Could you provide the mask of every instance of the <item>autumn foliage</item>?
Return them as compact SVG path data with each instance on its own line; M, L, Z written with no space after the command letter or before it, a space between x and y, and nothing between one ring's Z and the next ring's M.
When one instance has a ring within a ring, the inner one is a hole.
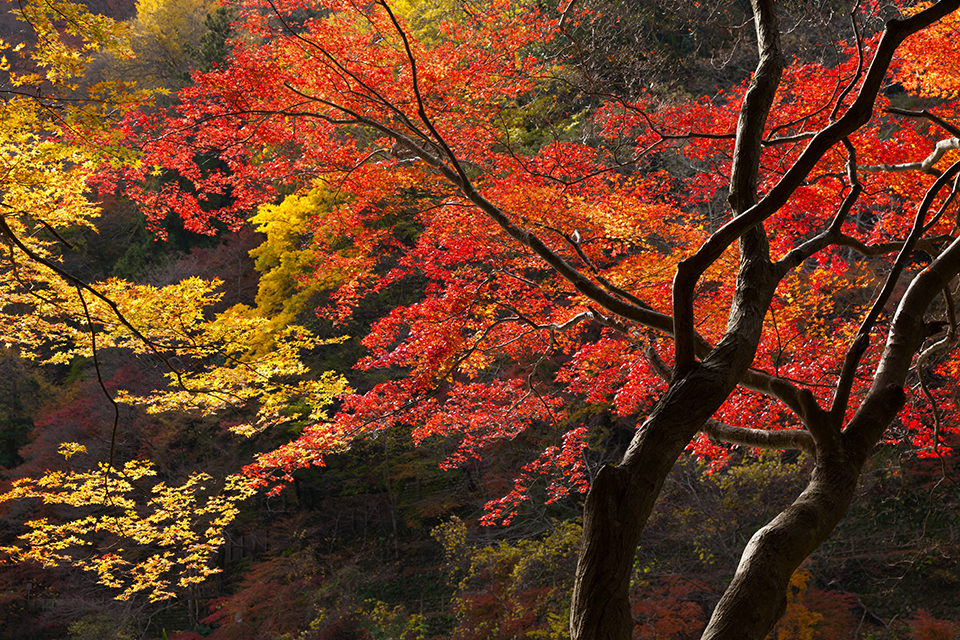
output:
M176 110L136 116L129 125L147 132L140 169L126 170L122 179L159 220L172 209L195 231L211 231L214 219L234 226L250 208L295 189L287 200L311 211L312 278L337 286L320 315L342 324L362 300L409 278L424 282L424 298L396 308L372 325L358 370L401 369L407 374L345 397L336 420L310 428L297 442L266 455L250 472L266 477L321 460L325 451L368 432L413 423L417 440L456 433L463 439L451 465L476 456L485 445L544 421L558 425L558 445L527 470L553 476L552 496L586 488L587 475L579 456L587 431L564 417L575 402L606 403L620 416L644 415L665 385L650 358L670 366L673 354L661 337L623 325L524 245L529 229L547 252L595 277L598 286L648 301L654 314L667 314L674 267L700 245L719 222L716 190L727 181L738 107L745 82L706 98L674 103L652 94L584 103L580 112L540 114L537 99L567 73L550 56L557 34L552 18L531 8L493 7L479 14L450 11L427 27L414 6L320 7L293 17L293 5L244 2L230 63L195 78ZM840 243L786 275L771 303L753 368L803 382L820 402L829 401L837 368L889 264L883 258L913 225L915 204L950 163L952 147L925 166L944 134L937 122L896 113L887 95L879 95L872 121L853 137L860 194L855 209L842 219ZM798 61L786 69L772 108L760 174L760 192L771 189L817 129L829 124L853 95L878 35L845 44L835 65ZM849 191L847 151L840 145L825 155L794 195L772 218L771 257L783 258L836 216L835 204ZM949 453L931 428L951 429L954 402L945 388L924 384L942 415L935 421L924 391L911 399L896 436L913 440L922 456ZM724 329L737 257L730 253L711 264L698 288L698 331L708 342L718 340ZM737 389L714 417L725 424L795 430L798 418L774 398ZM905 55L895 61L890 82L930 93L908 79L924 75L917 65L940 68L936 57ZM923 225L926 243L942 243L955 229L950 196ZM866 391L880 344L874 342L853 380L853 397ZM153 190L138 186L158 164L186 178ZM456 188L456 176L437 163L447 154L458 159L477 195ZM730 451L702 436L691 444L697 454L721 461ZM939 358L935 375L951 377L955 364ZM905 51L934 36L934 30L906 41ZM211 208L211 194L229 195L227 207ZM546 114L557 120L549 136L540 129ZM949 121L953 106L944 101L936 115ZM487 213L483 202L492 202L508 221ZM656 168L666 162L689 167L672 173Z
M954 254L960 223L960 135L955 3L857 3L850 16L855 26L828 54L781 50L774 7L754 2L761 65L706 95L662 94L653 85L618 95L578 61L578 39L603 17L584 2L555 7L509 0L483 2L236 0L226 58L195 72L169 101L118 84L91 89L91 100L66 100L92 51L107 46L123 57L137 41L116 25L65 2L71 20L59 20L39 3L24 3L23 17L53 44L23 53L43 75L14 73L15 86L57 86L66 107L51 117L40 94L12 95L2 105L4 235L11 258L1 274L4 336L24 356L57 366L113 348L151 358L163 367L166 387L143 389L99 378L108 403L130 403L148 412L217 416L237 435L253 439L287 427L296 437L265 450L224 480L199 472L170 484L144 458L84 460L82 443L62 444L71 468L17 480L2 500L35 499L80 515L36 520L4 552L16 559L79 566L126 598L142 592L157 600L202 580L242 501L263 490L278 494L297 472L388 430L409 430L416 445L457 440L442 466L452 469L482 458L485 450L535 429L549 429L551 442L519 468L511 489L489 501L483 523L510 525L534 494L554 502L602 492L597 478L655 471L638 461L649 438L664 432L714 472L752 447L801 450L838 477L838 498L818 512L816 542L776 569L775 590L790 590L781 637L829 636L803 597L843 611L848 601L813 590L795 569L841 518L865 459L877 441L908 444L916 456L943 459L958 433ZM221 282L192 277L160 286L111 278L88 283L62 268L65 228L97 225L92 190L135 200L161 238L172 216L194 235L229 233L251 222L266 239L253 253L261 278L253 305L224 305ZM499 593L462 593L463 618L491 637L514 637L539 623L537 612L555 592L504 581L514 608L500 612ZM652 587L660 606L621 603L619 616L648 622L638 637L677 636L689 624L710 624L688 595L700 585L667 578ZM652 487L628 536L634 545L674 457L670 446L662 450L659 477L627 480L614 503L621 509L629 492ZM609 452L596 414L641 426L619 467L599 467L622 456L625 446ZM361 353L341 372L310 368L308 359L357 338ZM249 586L210 615L214 623L258 591ZM691 399L673 412L700 423L659 426L682 393ZM622 519L596 515L588 501L587 532ZM917 637L940 627L918 616ZM370 300L394 296L370 318ZM132 543L135 557L103 549ZM881 25L882 10L899 17Z

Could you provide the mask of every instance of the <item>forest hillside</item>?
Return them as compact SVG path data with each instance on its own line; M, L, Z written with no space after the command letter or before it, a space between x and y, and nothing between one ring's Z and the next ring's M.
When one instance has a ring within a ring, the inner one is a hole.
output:
M960 637L960 321L960 43L960 0L701 1L535 0L149 0L127 1L12 0L0 5L0 633L4 640L513 640L763 640L955 640Z

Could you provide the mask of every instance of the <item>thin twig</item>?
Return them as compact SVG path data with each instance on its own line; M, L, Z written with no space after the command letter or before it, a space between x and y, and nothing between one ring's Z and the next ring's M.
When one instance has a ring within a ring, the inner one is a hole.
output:
M120 415L118 404L105 385L102 375L96 339L96 329L89 312L89 310L80 285L74 284L83 309L89 331L93 361L98 383L104 395L112 405L114 413L113 423L111 432L109 453L107 465L104 475L104 492L105 500L109 502L109 476L114 465L116 441L117 437Z

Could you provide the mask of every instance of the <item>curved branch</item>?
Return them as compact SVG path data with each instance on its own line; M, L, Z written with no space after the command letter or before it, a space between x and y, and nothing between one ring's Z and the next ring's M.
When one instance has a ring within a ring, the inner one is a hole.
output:
M381 105L398 116L402 123L419 137L427 141L429 137L414 124L405 113L356 74L348 69L342 64L326 49L316 42L300 34L289 24L275 4L273 0L266 0L273 12L287 32L294 38L319 52L329 63L341 73L352 79L370 95L354 94Z
M939 191L956 175L960 174L960 160L939 177L928 190L918 208L913 227L905 240L901 249L881 290L868 313L864 318L852 343L845 355L840 375L830 411L837 422L837 429L848 404L855 373L861 359L869 344L870 333L878 319L880 314L893 292L901 274L907 264L910 255L923 232L927 213Z
M848 138L844 138L843 143L848 154L847 169L847 174L851 184L851 190L843 199L830 225L821 233L792 250L783 258L777 262L778 275L782 278L791 270L797 267L805 260L828 246L835 244L844 244L844 239L848 237L841 234L841 228L853 206L863 191L863 187L857 176L856 151ZM851 242L856 242L855 238L850 238Z
M918 171L939 177L940 173L934 166L947 152L951 150L960 149L960 138L955 137L940 140L935 144L934 149L926 158L918 162L891 164L861 165L861 169L870 172L879 172L884 171L895 172Z
M109 501L109 486L108 481L109 475L114 466L116 442L119 424L120 414L118 404L107 388L102 376L96 339L96 330L90 315L88 306L84 297L82 288L78 285L75 286L78 297L81 303L90 334L93 359L97 380L103 394L112 405L114 415L111 433L108 462L104 475L104 496Z
M613 294L619 296L636 305L646 309L653 310L653 308L641 299L627 291L615 285L607 279L593 261L587 256L582 247L578 232L573 236L561 232L560 234L575 251L582 261L590 270L593 274L594 278L605 288Z
M787 380L755 369L746 371L740 381L740 386L778 400L793 412L811 432L816 429L814 425L820 424L825 413L819 406L813 394L807 389L796 386ZM653 347L649 347L644 351L647 358L655 372L666 382L670 382L672 377L671 369L662 359ZM701 338L703 344L700 350L703 356L714 348Z
M860 460L865 460L889 423L904 404L906 397L903 390L903 385L914 358L929 333L929 327L924 320L926 310L933 298L941 293L960 272L960 239L957 239L914 278L900 302L889 330L886 344L875 373L872 385L843 433L843 437L849 453Z
M396 139L437 170L463 193L464 197L476 206L495 222L511 237L534 252L583 295L608 311L620 317L666 333L672 332L674 324L670 316L656 311L648 306L641 306L613 295L594 282L548 246L534 233L523 229L513 222L505 212L481 194L469 180L464 181L461 175L463 170L451 167L408 136L389 126L366 117L347 107L300 91L285 83L288 89L300 96L349 115L352 120L347 124L363 124ZM327 121L334 120L323 114L299 110L296 115L314 117ZM295 112L277 112L290 115Z
M854 34L857 53L857 66L853 76L838 96L833 109L829 117L830 122L835 120L838 112L841 107L844 100L854 88L857 82L862 75L864 63L864 52L863 41L856 18L856 14L859 7L859 0L850 9L849 15Z
M960 137L960 127L949 122L937 115L932 113L927 109L917 111L890 107L884 110L888 113L914 118L924 118L928 119L956 137Z
M427 114L425 104L420 90L416 60L413 54L407 34L401 26L387 3L382 0L377 0L378 4L385 10L402 40L411 69L411 84L416 99L418 115L433 137L436 142L447 156L458 175L463 185L469 184L469 179L461 164L443 136L439 132Z
M726 424L710 418L700 430L713 439L727 443L763 449L786 450L800 450L813 455L817 451L814 439L808 431L802 430L767 430L738 427Z
M728 200L735 216L739 216L756 203L763 134L781 77L784 64L779 38L779 26L773 0L752 0L759 53L759 59L755 74L741 104L733 155ZM675 376L679 377L692 369L695 363L695 341L693 301L693 289L688 304L678 305L675 296L673 314L675 350ZM769 262L769 248L765 233L761 229L743 236L741 247L741 276L747 266L745 261ZM680 278L685 260L678 265L674 286L675 292Z
M177 379L178 384L183 390L188 391L184 383L180 372L161 351L161 346L149 339L128 320L118 307L115 302L87 283L62 269L58 266L42 257L27 246L16 236L3 217L0 217L0 235L6 237L32 260L44 266L52 271L63 280L80 289L88 291L107 305L122 324L155 355L160 358Z
M759 59L753 79L744 97L739 116L734 147L728 199L735 215L740 214L755 203L764 129L779 85L784 65L784 60L779 41L779 27L774 2L770 0L752 0L759 53Z

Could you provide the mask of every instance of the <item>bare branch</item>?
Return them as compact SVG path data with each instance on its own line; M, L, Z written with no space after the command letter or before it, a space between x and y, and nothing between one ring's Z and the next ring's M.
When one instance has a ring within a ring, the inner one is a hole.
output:
M574 8L577 3L577 0L568 0L567 5L562 11L560 19L558 23L558 28L561 32L565 32L566 24L569 16L572 12Z
M870 332L878 319L882 309L890 298L913 249L923 232L926 215L940 189L960 172L960 162L956 162L930 186L918 208L913 227L905 240L901 249L881 290L868 313L864 318L852 343L845 356L830 412L833 415L839 430L839 422L846 410L856 369L869 343Z
M960 128L926 109L917 111L890 107L885 110L888 113L914 118L925 118L930 120L956 137L960 137Z
M745 372L739 384L745 388L779 400L793 412L797 415L805 426L809 426L822 418L825 414L810 391L796 386L789 381L781 377L771 375L762 371L752 369ZM672 378L671 370L651 345L645 350L645 354L655 372L666 382L670 382ZM713 348L704 340L704 345L701 349L704 354L709 352Z
M733 155L728 199L735 215L740 214L755 203L764 128L782 75L784 61L779 40L779 26L774 3L770 0L752 0L759 52L759 61L752 81L744 97L740 112Z
M84 312L90 336L93 359L97 380L103 394L112 405L114 414L107 467L104 473L104 496L109 501L109 488L108 481L109 475L114 466L116 441L120 416L118 404L105 385L102 375L96 339L96 329L90 315L88 307L82 289L79 285L75 285L76 291Z
M120 322L155 355L160 358L177 379L179 385L183 390L188 390L184 383L180 372L161 351L162 347L148 338L139 330L128 321L115 302L84 281L65 271L60 267L39 255L27 246L16 236L3 217L0 217L0 235L6 237L32 260L51 270L66 282L89 292L102 301L109 307Z
M841 235L841 228L856 201L862 193L863 188L857 177L857 166L855 149L848 138L843 138L843 143L847 153L847 175L851 185L851 190L843 199L830 225L821 233L792 250L777 263L778 272L781 278L792 269L797 267L805 260L831 244L844 244L845 236ZM853 238L848 239L853 243L858 242Z
M784 62L779 39L779 28L774 0L752 0L759 53L759 60L754 76L741 104L730 178L728 200L735 216L739 216L756 202L763 133L782 74ZM693 293L691 288L689 299L679 305L675 294L673 313L675 349L675 378L694 368L695 360L695 343ZM764 231L760 229L743 235L741 245L741 276L749 261L769 263L769 245ZM681 268L687 261L679 264L674 283L675 293L682 274Z
M917 356L915 369L922 392L927 399L930 405L934 422L933 447L938 456L941 443L942 416L936 400L929 389L926 377L925 369L929 361L934 357L955 348L957 344L957 336L951 332L925 349Z
M607 94L599 94L621 104L624 109L634 112L643 117L647 124L648 128L662 140L680 140L697 139L720 140L735 140L736 133L709 133L690 130L684 133L669 133L663 132L645 111L627 102L622 98ZM811 138L816 134L812 132L800 132L793 134L767 137L761 140L761 146L776 146L794 143ZM816 113L809 114L793 122L778 126L773 131L791 127Z
M894 164L861 165L860 168L865 171L873 172L890 171L888 172L919 171L937 176L941 173L933 167L949 150L960 149L960 138L954 137L940 140L935 144L934 149L924 160L917 162Z
M849 453L861 459L865 459L893 417L899 411L906 399L902 387L914 357L929 333L929 328L923 318L930 302L960 273L960 239L956 239L914 278L899 304L889 331L887 341L875 373L870 389L843 433L844 442Z
M862 76L864 59L863 54L863 43L859 27L856 18L856 13L859 6L859 0L851 9L849 14L855 38L857 53L857 67L853 76L847 86L842 90L837 98L833 109L829 117L830 122L835 120L845 98L852 91L860 77Z
M811 424L822 423L822 418L825 414L817 405L811 393L806 390L801 391L781 379L756 371L750 371L744 380L744 386L751 389L780 399L793 408L795 413L802 418L807 430L781 430L773 431L731 426L711 418L702 426L701 431L714 439L729 443L767 449L799 449L812 454L816 453L817 441L812 434ZM645 353L654 371L665 381L670 381L672 372L653 347L648 347Z
M814 440L810 433L804 430L764 430L732 426L713 419L708 419L701 431L713 439L732 444L764 449L785 450L801 450L811 454L815 454L816 448Z

